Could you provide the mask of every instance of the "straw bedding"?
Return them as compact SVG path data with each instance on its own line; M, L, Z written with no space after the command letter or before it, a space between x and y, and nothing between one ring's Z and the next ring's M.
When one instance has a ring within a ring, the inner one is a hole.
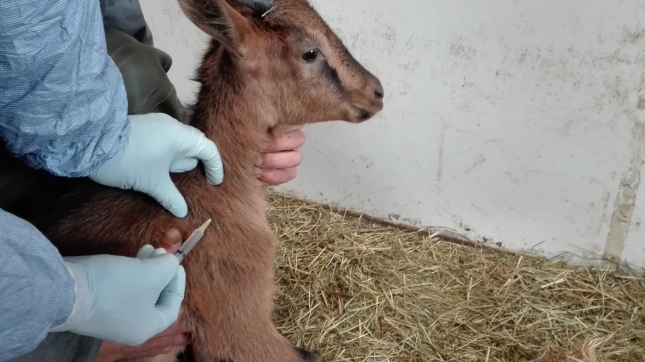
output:
M269 221L282 242L277 253L277 273L279 289L275 319L281 333L300 347L316 351L327 361L596 361L645 361L645 279L631 273L569 266L540 258L454 244L425 233L378 225L327 206L312 204L274 193L269 196Z

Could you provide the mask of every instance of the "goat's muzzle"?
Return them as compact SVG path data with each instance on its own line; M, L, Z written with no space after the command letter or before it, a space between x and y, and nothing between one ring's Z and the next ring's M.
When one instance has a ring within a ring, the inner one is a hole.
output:
M383 109L384 90L382 85L378 78L372 76L366 83L365 87L356 93L354 97L354 102L352 102L352 109L351 116L352 122L359 123L368 120Z

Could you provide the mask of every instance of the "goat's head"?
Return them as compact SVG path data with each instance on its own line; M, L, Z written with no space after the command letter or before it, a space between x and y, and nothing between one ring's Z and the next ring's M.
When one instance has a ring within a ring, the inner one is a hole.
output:
M258 99L247 99L247 103L257 103L269 115L267 127L302 124L333 120L343 120L351 122L361 122L370 118L383 108L384 91L379 80L355 60L340 40L306 0L275 0L273 7L268 13L262 14L231 0L179 0L181 7L190 20L202 30L219 42L218 62L240 70L239 79Z

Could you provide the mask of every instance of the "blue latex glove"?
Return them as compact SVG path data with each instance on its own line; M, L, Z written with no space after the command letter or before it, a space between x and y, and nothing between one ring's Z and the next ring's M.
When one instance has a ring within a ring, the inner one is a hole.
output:
M51 332L69 331L78 334L90 336L115 343L136 346L140 345L170 327L177 319L184 296L186 275L175 256L166 253L164 249L155 249L149 244L139 250L136 258L102 255L64 258L66 266L75 283L76 300L73 311L66 322L52 329Z
M182 123L165 114L159 113L129 116L131 130L125 145L116 155L90 174L91 180L104 185L143 192L151 196L176 217L183 218L188 214L187 203L170 178L170 172L183 172L196 168L199 159L203 161L208 182L214 186L223 183L223 167L219 153L214 143L198 130Z

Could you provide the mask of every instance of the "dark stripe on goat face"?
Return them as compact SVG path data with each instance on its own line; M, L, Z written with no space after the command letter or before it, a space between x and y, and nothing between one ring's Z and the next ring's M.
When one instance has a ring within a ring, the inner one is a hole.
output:
M330 66L326 59L322 65L322 71L324 75L334 86L338 92L344 95L348 92L343 85L336 70Z

